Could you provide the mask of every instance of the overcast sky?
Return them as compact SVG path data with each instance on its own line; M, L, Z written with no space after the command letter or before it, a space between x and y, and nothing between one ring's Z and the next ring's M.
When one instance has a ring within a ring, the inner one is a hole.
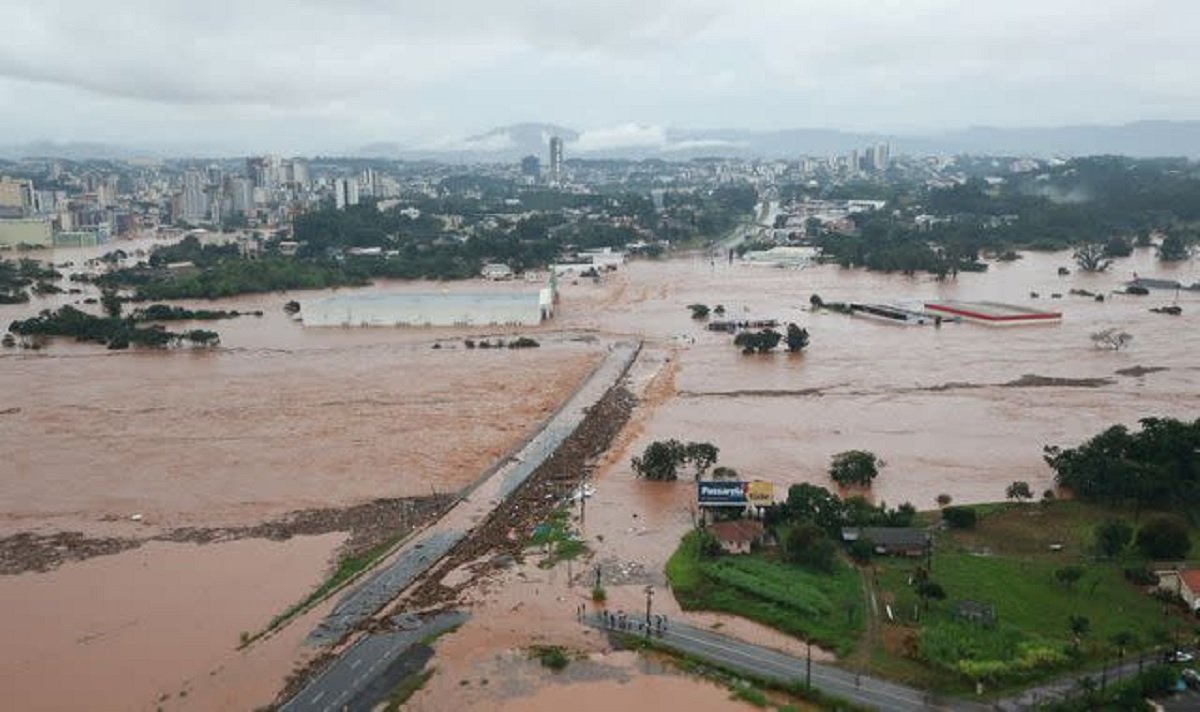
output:
M1200 3L1193 0L817 0L246 0L209 3L190 0L0 0L0 144L42 139L155 144L201 144L296 152L348 149L379 140L430 145L513 122L535 121L603 131L636 122L643 134L667 128L812 128L915 131L982 125L1019 126L1200 118Z

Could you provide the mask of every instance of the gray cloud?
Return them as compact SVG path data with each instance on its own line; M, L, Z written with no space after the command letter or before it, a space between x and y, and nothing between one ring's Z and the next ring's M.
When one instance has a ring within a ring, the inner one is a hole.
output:
M1200 7L1189 0L1010 0L1004 3L934 0L812 2L685 0L504 0L345 0L270 0L214 5L176 0L128 0L104 6L80 0L46 0L7 7L0 45L0 99L16 98L0 116L0 125L11 139L177 140L189 136L246 143L286 132L288 142L325 148L333 135L346 146L377 139L443 140L516 120L546 120L591 130L592 141L611 141L635 122L642 126L701 126L894 128L994 124L1106 123L1145 118L1200 118L1200 95L1190 70L1200 62L1200 44L1192 39Z

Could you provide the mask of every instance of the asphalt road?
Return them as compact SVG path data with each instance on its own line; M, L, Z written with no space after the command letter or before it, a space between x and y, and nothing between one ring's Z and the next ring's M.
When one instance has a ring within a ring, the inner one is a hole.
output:
M406 630L371 634L360 639L300 692L280 708L280 712L333 712L343 710L369 709L378 702L379 692L384 695L405 676L419 671L428 659L428 653L417 656L408 667L401 658L420 644L421 640L461 624L466 618L465 613L449 612L418 621L416 626ZM382 675L391 672L391 685L371 685ZM377 694L364 698L375 687Z
M464 530L444 530L434 532L411 543L395 561L370 576L366 581L344 596L309 635L306 640L309 644L320 645L335 643L409 586L447 553L467 535Z
M672 621L661 635L653 635L656 642L743 674L784 683L804 682L806 673L806 660L771 649L755 645L711 631ZM926 692L867 676L863 676L821 663L813 662L811 680L813 687L823 692L872 709L905 712L933 710L983 711L990 708L986 705L955 699L941 698ZM595 627L604 628L601 618L590 616L586 622Z

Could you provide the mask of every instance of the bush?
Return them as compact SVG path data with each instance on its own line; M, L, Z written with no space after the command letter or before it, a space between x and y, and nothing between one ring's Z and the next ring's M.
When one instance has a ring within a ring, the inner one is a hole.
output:
M854 561L862 565L869 563L874 555L874 544L868 539L859 539L851 543L849 548L849 552Z
M1098 525L1095 529L1095 544L1098 551L1108 558L1115 557L1123 551L1132 539L1133 529L1129 524L1121 520L1113 519Z
M592 590L592 600L596 603L604 603L607 599L606 590L601 586L595 586Z
M1128 568L1124 569L1123 573L1126 580L1136 585L1145 586L1158 585L1159 581L1158 576L1151 571L1148 567L1142 566L1143 567Z
M836 558L836 550L833 543L818 526L807 523L794 525L788 532L785 544L785 552L789 560L815 570L826 572L830 572L834 569Z
M972 507L960 506L953 506L942 509L942 517L946 524L952 528L961 529L967 529L974 528L977 522L978 518L976 510Z
M1151 520L1138 531L1136 544L1140 552L1149 559L1173 560L1186 558L1191 548L1191 544L1187 527L1176 518L1163 516Z

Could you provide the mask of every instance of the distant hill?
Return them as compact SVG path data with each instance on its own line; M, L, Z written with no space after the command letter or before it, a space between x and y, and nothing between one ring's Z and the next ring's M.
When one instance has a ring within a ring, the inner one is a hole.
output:
M458 141L423 147L406 147L396 144L376 144L360 149L359 155L398 158L443 160L448 162L513 161L530 154L546 159L548 137L555 134L564 138L567 157L643 159L647 158L684 159L702 156L730 156L772 158L841 154L885 142L892 146L893 153L1023 155L1047 157L1110 154L1140 157L1183 156L1200 159L1200 121L1142 121L1114 126L1091 125L1032 128L974 127L955 131L918 134L891 134L841 131L834 129L793 129L774 131L753 131L738 129L665 129L656 134L648 127L630 131L629 143L621 146L619 133L607 132L601 146L590 140L592 133L546 124L531 123L502 127Z
M767 131L736 129L677 129L630 124L601 130L583 131L547 123L520 123L461 138L421 144L382 142L366 145L355 151L324 154L411 160L432 160L453 163L515 161L528 154L547 160L549 136L563 137L566 158L688 159L702 156L780 158L842 154L883 142L890 143L894 154L928 155L933 154L1023 155L1044 157L1113 154L1138 157L1183 156L1200 159L1200 121L1141 121L1119 125L1091 125L1021 128L977 127L941 132L891 134L808 128ZM192 143L162 143L139 146L85 142L40 142L0 145L0 158L49 157L72 160L186 157L222 157L247 155L232 145Z

